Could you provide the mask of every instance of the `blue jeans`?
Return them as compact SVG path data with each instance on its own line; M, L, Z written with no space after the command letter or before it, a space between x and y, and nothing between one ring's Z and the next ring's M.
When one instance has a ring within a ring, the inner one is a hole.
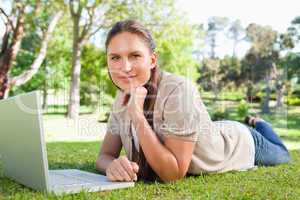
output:
M280 164L287 163L290 161L290 156L288 151L286 147L278 136L267 122L263 121L257 121L254 129L250 127L249 128L254 140L255 148L255 165L273 166L276 165Z

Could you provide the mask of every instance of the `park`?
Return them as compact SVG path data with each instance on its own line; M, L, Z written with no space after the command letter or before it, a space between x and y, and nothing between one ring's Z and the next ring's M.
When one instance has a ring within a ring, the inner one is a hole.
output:
M300 13L296 14L286 25L285 31L278 30L271 26L254 21L245 25L240 19L223 16L210 16L206 21L197 23L191 22L183 11L179 10L177 0L105 1L86 1L76 0L58 1L22 0L4 1L0 3L0 101L37 90L41 92L42 111L49 169L66 169L73 168L96 173L96 161L104 138L109 117L118 89L113 83L108 73L105 39L108 32L117 21L128 19L136 19L145 25L152 33L156 44L156 52L158 56L158 66L161 70L185 77L195 84L212 121L231 120L243 123L246 116L258 116L271 124L289 150L291 158L289 163L268 167L260 166L256 169L241 172L233 171L224 173L202 174L185 177L181 180L167 183L138 181L133 188L90 193L86 192L58 197L53 194L48 195L23 186L4 176L0 155L0 200L5 199L299 199L300 169ZM9 114L0 112L0 122ZM127 155L123 148L120 155Z

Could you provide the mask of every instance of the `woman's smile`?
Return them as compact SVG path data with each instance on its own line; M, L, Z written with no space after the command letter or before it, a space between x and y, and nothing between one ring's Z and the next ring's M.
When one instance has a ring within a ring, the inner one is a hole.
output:
M137 76L135 75L133 76L120 76L117 78L124 82L130 82Z

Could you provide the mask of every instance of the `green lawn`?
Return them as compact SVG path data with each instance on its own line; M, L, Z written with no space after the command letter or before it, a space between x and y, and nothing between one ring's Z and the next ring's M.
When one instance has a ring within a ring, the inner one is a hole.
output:
M275 129L280 135L291 150L292 161L290 164L273 167L260 167L257 171L239 172L231 172L222 174L206 175L201 175L193 177L188 177L175 183L165 184L158 183L146 184L138 182L134 188L92 193L83 193L72 195L67 195L59 198L52 195L46 196L38 192L33 191L3 177L0 164L0 200L5 199L89 199L223 199L299 199L300 195L300 131L299 127L300 121L300 106L297 107L290 107L284 112L278 113L274 112L270 115L261 116L272 123ZM50 169L67 168L73 168L87 170L95 173L95 162L100 146L100 142L88 142L86 143L48 143L47 146ZM237 101L230 101L224 104L229 110L229 119L236 120L240 120L235 113L236 109ZM255 114L258 110L258 104L253 104L250 112ZM208 109L211 109L209 102L206 102ZM56 117L52 115L47 117Z
M299 199L300 193L300 150L295 150L291 152L292 158L292 162L287 165L283 165L275 167L262 167L255 171L243 172L231 172L222 174L206 175L201 175L193 177L189 177L177 182L166 184L159 183L145 184L139 181L134 188L92 193L83 193L59 197L59 199L137 199L223 199ZM51 169L66 168L73 168L82 169L95 172L95 161L99 147L99 142L89 142L87 143L47 143L49 164ZM5 178L0 178L0 199L58 199L53 195L46 196L38 192L28 189Z

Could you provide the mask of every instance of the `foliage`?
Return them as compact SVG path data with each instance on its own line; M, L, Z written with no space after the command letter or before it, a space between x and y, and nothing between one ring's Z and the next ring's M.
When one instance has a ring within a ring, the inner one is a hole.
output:
M286 100L285 98L285 103L289 106L300 106L300 98L299 97L287 96Z
M241 100L240 103L237 108L237 113L238 117L242 119L246 117L249 113L249 106L248 104L245 100Z
M212 113L210 113L211 117L211 118L213 121L224 120L228 119L229 115L229 110L224 106L216 106L212 109Z
M49 49L47 53L48 69L48 83L47 81L48 88L54 89L56 92L60 90L68 90L69 86L68 82L70 81L71 68L72 48L72 40L71 29L69 21L69 15L64 15L58 24L53 34L52 39L49 44Z
M296 41L296 43L300 41L300 16L298 16L294 18L291 23L290 27L288 27L288 33L293 39L295 43Z
M31 65L31 64L34 60L37 54L37 50L39 47L38 45L41 41L38 35L34 32L30 33L28 33L26 37L22 40L21 49L18 54L16 60L16 62L13 68L11 69L10 76L14 77L15 76L19 75ZM45 75L43 70L39 70L39 72L28 82L18 87L13 87L11 91L10 90L10 95L15 95L20 93L27 92L34 90L42 89L45 78ZM45 68L45 64L44 66L41 68Z
M195 83L199 76L197 69L197 62L192 56L192 52L193 38L195 37L195 33L191 28L191 26L187 24L184 20L180 20L178 16L178 18L171 22L168 27L165 27L163 31L159 33L158 32L154 32L156 38L157 48L157 52L159 56L159 65L165 70L176 74L185 76L191 78Z
M11 94L15 95L17 93L31 90L40 89L43 85L45 77L41 72L36 72L35 70L40 68L41 64L44 60L47 44L58 19L59 19L61 12L57 12L57 8L63 9L58 2L40 1L37 2L28 0L25 1L7 2L5 8L1 8L1 16L4 20L6 16L7 24L5 21L6 30L8 30L7 34L4 34L2 40L1 63L3 71L1 73L1 80L7 80L9 81L4 81L1 89L6 93L8 91L12 88ZM32 83L27 83L34 75L38 76L33 78ZM18 88L13 88L16 85L22 85ZM21 43L20 50L18 44ZM9 87L4 86L8 83ZM3 77L8 77L7 79Z
M243 82L243 80L241 76L241 71L242 65L241 60L236 57L232 57L226 56L221 60L220 67L220 73L224 76L222 76L220 81L223 83L225 88L228 89L234 89L239 87Z
M300 74L300 54L298 53L289 52L286 56L281 59L280 64L281 66L287 70L287 79L290 80L293 78L298 78L299 80Z
M100 90L100 67L106 66L105 65L105 57L104 52L99 49L93 45L91 44L87 44L89 45L85 45L82 52L81 61L82 68L80 76L81 81L80 86L80 103L83 105L88 105L90 104L95 106L96 103L96 106L98 101Z

